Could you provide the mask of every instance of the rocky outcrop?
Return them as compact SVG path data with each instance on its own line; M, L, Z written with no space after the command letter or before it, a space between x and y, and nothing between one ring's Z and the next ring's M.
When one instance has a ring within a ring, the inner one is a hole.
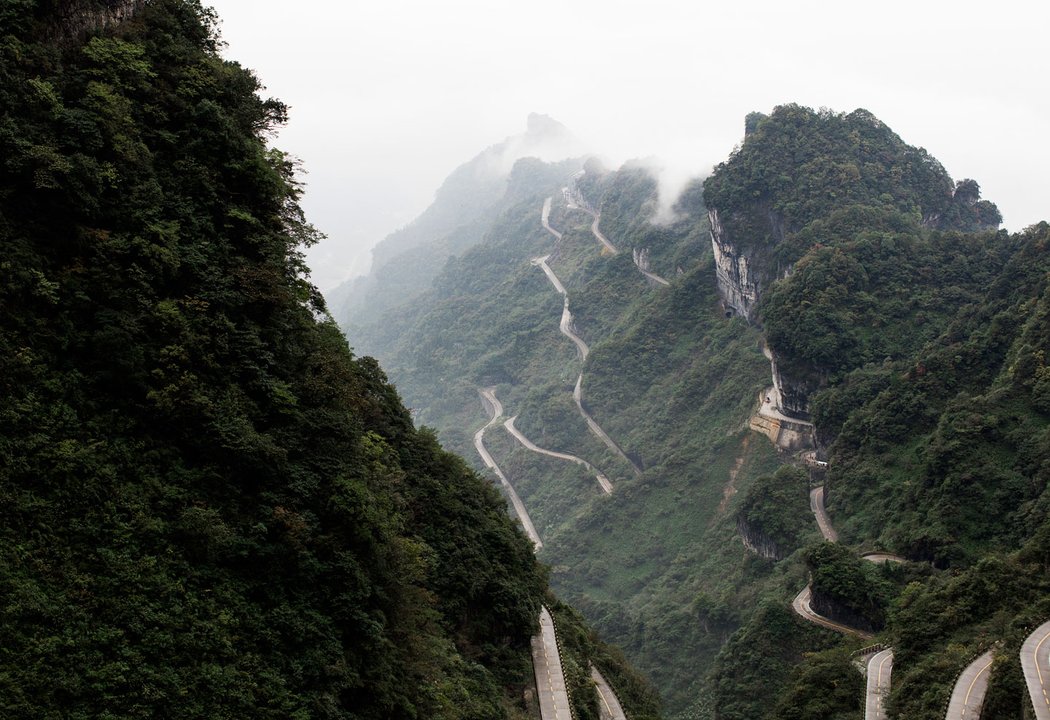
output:
M760 286L761 272L756 272L753 257L750 253L743 252L729 240L722 224L717 210L711 209L709 213L711 238L714 255L718 288L727 312L742 316L752 322L761 291Z
M55 4L53 30L57 36L76 37L90 32L94 32L123 22L129 19L145 6L147 0L62 0Z
M632 252L634 264L642 271L651 271L650 254L650 248L634 248Z
M750 419L750 428L767 436L776 445L783 450L796 451L815 447L814 427L810 421L808 402L809 395L823 384L820 378L813 380L808 373L802 373L797 376L783 373L774 352L767 346L763 346L763 353L770 362L773 385L761 394L759 400L759 410Z
M775 543L765 533L749 524L744 516L738 516L737 523L737 528L743 544L748 551L761 557L775 561L780 561L784 555Z
M866 633L875 633L883 628L864 615L849 609L829 598L814 590L811 595L810 604L811 609L818 614L833 621L862 631Z
M771 417L760 414L754 414L749 421L749 428L765 435L778 447L783 450L793 452L814 448L813 431L813 426L807 423L795 422L782 418Z
M780 412L792 418L807 422L811 419L809 404L809 397L826 384L826 379L812 369L807 370L785 367L783 362L778 362L777 354L774 350L770 355L774 386L776 391Z
M765 215L768 221L767 238L772 242L755 243L751 238L731 238L727 232L717 209L711 208L708 213L712 246L715 259L718 288L727 312L744 317L751 323L757 320L757 306L763 292L774 279L786 273L775 267L771 255L772 247L784 239L785 232L783 222L777 213L770 211Z

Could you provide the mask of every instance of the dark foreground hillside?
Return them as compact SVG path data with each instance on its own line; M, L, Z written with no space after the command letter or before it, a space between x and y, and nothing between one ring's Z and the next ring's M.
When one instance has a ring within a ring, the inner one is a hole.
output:
M545 573L496 491L413 423L374 360L354 358L307 278L299 248L316 237L300 211L292 163L262 140L286 115L280 102L260 99L253 74L217 56L213 16L194 1L38 3L20 0L0 6L0 560L0 716L7 718L165 717L342 718L521 718L532 673L527 646L546 588ZM587 652L605 652L614 668L621 662L567 616L579 667L587 668Z

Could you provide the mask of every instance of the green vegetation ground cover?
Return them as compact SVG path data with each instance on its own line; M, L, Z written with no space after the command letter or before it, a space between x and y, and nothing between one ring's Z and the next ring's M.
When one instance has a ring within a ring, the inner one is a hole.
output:
M745 144L704 184L705 202L718 210L730 236L758 249L771 280L793 271L770 287L760 307L761 328L722 315L698 186L686 195L678 221L663 227L643 222L655 206L652 183L636 167L606 174L590 163L579 189L602 214L602 229L625 252L603 255L584 213L567 210L555 189L539 190L528 203L506 210L504 232L489 235L490 250L464 254L430 304L448 302L450 318L470 310L477 325L431 323L424 308L401 325L441 336L445 347L470 346L473 334L499 329L515 356L478 364L464 353L455 356L460 379L399 361L400 348L386 348L410 402L446 437L464 443L484 419L468 388L496 377L506 406L523 409L520 424L536 442L587 457L596 444L573 419L569 396L579 365L569 340L554 333L561 300L527 258L556 249L550 262L568 288L578 331L593 347L584 369L584 396L590 413L644 469L641 477L619 479L614 496L593 501L557 529L541 556L552 565L554 585L658 683L670 713L677 717L858 717L857 678L841 665L857 644L793 618L788 603L813 573L818 594L850 610L903 652L894 703L906 712L931 713L963 661L995 629L1009 646L1039 613L1038 586L1018 579L1015 606L958 615L958 628L934 624L919 650L906 649L921 621L908 608L959 573L975 573L988 551L997 551L1019 578L1034 578L1047 561L1035 548L1046 533L1045 475L1050 382L1047 378L1046 225L1014 236L994 232L999 215L971 180L955 183L925 151L908 146L867 112L837 114L790 106L750 120ZM818 544L802 481L773 473L784 460L745 424L770 376L762 351L764 330L784 371L824 389L810 398L822 449L829 453L828 504L847 547ZM575 471L502 445L526 486L570 487ZM778 562L748 555L737 534L741 517L784 546ZM1017 669L1003 656L1004 675L993 682L989 703L1016 711ZM629 260L633 248L647 248L672 287L650 289ZM859 550L886 549L932 563L880 567L857 559ZM547 194L556 198L551 222L566 233L560 244L538 226L538 209ZM988 582L959 587L961 601L973 603ZM455 389L442 395L418 391L437 380ZM541 283L506 281L530 269ZM506 307L532 307L509 324ZM567 495L549 501L568 508Z
M1000 653L989 702L1006 716L1018 717L1025 700L1014 656L1022 633L1046 615L1041 592L1028 584L1046 560L1030 551L1045 534L1045 411L1040 404L1042 359L1047 335L1044 318L1046 225L1041 224L1016 235L977 233L994 216L972 181L951 184L934 163L922 161L922 172L952 192L948 206L943 194L912 187L911 211L898 202L904 193L880 199L881 210L870 206L882 171L862 172L846 185L855 198L819 197L772 174L829 142L861 115L835 116L791 107L754 120L754 134L705 187L708 202L726 212L727 223L770 247L775 262L794 263L793 273L771 287L759 311L780 365L787 375L815 377L828 387L811 399L819 438L829 452L828 509L844 540L858 548L878 546L951 570L944 574L927 565L867 569L843 549L813 548L808 556L816 584L878 626L879 615L885 619L884 640L896 648L894 704L900 717L940 717L957 672L997 635L1011 650ZM807 706L827 690L802 684L791 690L792 706ZM828 125L816 143L798 128ZM949 622L930 622L939 601ZM751 182L751 196L725 190ZM946 595L945 587L954 588L952 600L931 600ZM769 223L770 209L780 214L780 222Z
M373 359L353 357L307 275L301 248L319 237L302 216L294 163L264 142L287 115L283 104L260 97L261 84L250 72L219 57L215 16L195 1L155 0L128 21L104 30L63 26L65 3L6 2L0 10L0 273L0 594L0 715L11 718L161 717L525 718L524 692L533 683L528 642L547 591L546 573L493 487L419 428ZM608 674L625 679L627 705L653 717L652 692L576 622ZM103 13L112 3L87 3Z

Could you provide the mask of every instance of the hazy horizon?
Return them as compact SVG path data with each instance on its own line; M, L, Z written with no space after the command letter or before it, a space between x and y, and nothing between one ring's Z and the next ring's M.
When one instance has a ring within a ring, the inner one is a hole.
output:
M274 143L301 160L307 173L303 205L310 221L329 238L307 252L315 283L325 291L369 269L371 247L423 211L448 173L487 147L523 131L528 113L544 113L564 124L595 152L615 163L631 158L657 156L676 177L705 174L742 140L744 115L790 102L848 112L862 106L883 120L908 143L926 148L957 179L973 177L1004 214L1004 226L1014 231L1049 217L1050 181L1043 169L1050 163L1050 140L1044 132L1050 104L1043 87L1050 65L1040 42L1050 10L1009 1L990 7L973 3L882 3L876 13L813 1L702 7L662 1L642 7L626 2L519 3L458 0L438 6L411 1L333 6L310 0L293 5L272 0L214 0L229 58L255 70L268 93L289 104L292 116Z

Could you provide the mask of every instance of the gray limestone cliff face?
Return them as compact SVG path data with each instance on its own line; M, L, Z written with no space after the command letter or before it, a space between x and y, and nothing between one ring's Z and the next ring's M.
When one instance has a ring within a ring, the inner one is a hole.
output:
M771 349L771 362L774 385L780 411L786 416L807 422L811 420L809 401L810 396L826 384L826 379L819 373L811 369L801 370L785 367L782 361L778 362L778 357L775 349Z
M717 209L710 208L708 212L712 245L715 259L719 292L727 309L751 322L757 321L757 306L762 294L771 282L782 275L781 268L775 267L772 257L772 247L784 239L785 231L783 223L777 213L770 211L766 214L768 237L766 241L757 244L752 238L731 238Z
M745 548L754 554L767 559L778 561L782 559L782 553L776 544L761 530L752 526L742 515L737 518L737 529Z
M721 221L717 210L711 209L709 213L711 238L714 255L719 292L726 307L749 321L753 321L761 292L762 274L756 263L753 253L744 252L730 240Z
M729 236L718 210L713 208L708 210L719 293L728 312L741 316L754 324L757 320L757 309L763 293L774 280L787 274L791 270L775 266L772 256L772 247L784 239L785 229L782 221L774 211L767 212L761 223L769 225L762 230L768 232L767 241L762 243L747 243ZM774 348L769 356L771 360L775 398L774 405L786 416L804 421L810 421L809 396L824 384L824 378L812 371L798 371L779 362Z
M123 22L129 19L146 5L147 0L61 0L55 4L53 14L55 18L53 25L56 34L68 37L75 37L83 34L100 30Z

